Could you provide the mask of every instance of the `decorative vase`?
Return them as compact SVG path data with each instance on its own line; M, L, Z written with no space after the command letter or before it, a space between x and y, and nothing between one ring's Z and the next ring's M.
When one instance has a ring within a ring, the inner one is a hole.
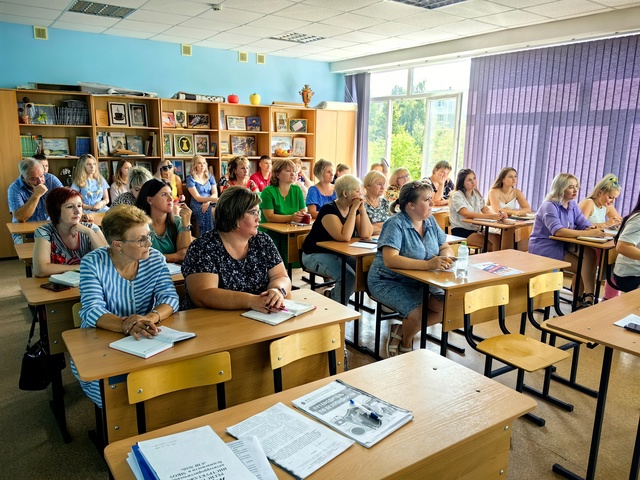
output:
M24 115L19 117L19 123L22 124L31 124L31 117L27 115Z
M299 93L301 96L304 104L308 109L312 96L313 98L314 93L310 87L308 86L310 85L305 85L304 87Z

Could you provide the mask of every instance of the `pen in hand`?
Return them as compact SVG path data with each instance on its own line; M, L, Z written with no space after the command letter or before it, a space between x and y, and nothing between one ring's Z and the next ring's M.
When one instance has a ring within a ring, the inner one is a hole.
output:
M372 410L351 399L350 400L350 404L354 405L357 409L371 418L375 420L380 420L380 415L379 415Z

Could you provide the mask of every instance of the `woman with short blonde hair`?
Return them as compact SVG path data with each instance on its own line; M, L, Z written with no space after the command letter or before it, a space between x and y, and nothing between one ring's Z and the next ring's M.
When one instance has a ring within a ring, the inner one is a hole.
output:
M373 231L374 235L379 234L385 221L391 216L389 209L391 204L384 196L386 182L386 178L380 171L372 170L366 174L363 180L363 185L365 193L365 208L373 227Z
M388 186L385 196L385 198L391 202L397 200L400 190L403 185L411 181L411 176L409 170L403 167L394 170L389 179Z

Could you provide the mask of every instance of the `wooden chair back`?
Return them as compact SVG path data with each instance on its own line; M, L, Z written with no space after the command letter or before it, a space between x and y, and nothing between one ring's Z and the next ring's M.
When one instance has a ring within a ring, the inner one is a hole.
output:
M336 350L341 349L341 335L340 326L336 324L327 326L323 328L297 333L271 342L270 347L270 361L274 376L274 387L276 392L282 391L282 367L303 358L320 353L328 352L329 370L329 374L334 376L337 372L336 361Z
M470 314L482 309L494 307L504 306L509 303L509 286L504 284L502 285L498 285L480 288L466 293L464 296L464 314Z
M82 307L82 303L78 302L72 305L72 316L74 325L77 329L81 327L81 319L79 315L79 312Z
M450 220L450 216L448 215L447 214L444 218L444 231L446 234L450 234L450 227L451 225Z

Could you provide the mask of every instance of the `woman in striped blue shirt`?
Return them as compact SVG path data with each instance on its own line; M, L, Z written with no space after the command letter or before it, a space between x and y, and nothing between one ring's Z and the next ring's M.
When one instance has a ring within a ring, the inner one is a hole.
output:
M163 255L151 247L149 224L150 220L143 211L134 206L123 205L112 208L104 217L101 226L109 246L92 251L83 258L80 270L80 292L82 307L79 313L83 328L91 327L100 328L134 336L135 338L156 336L158 332L157 324L178 310L178 297ZM102 406L98 381L88 382L80 381L83 390L98 406ZM72 371L78 379L76 366L71 362Z

